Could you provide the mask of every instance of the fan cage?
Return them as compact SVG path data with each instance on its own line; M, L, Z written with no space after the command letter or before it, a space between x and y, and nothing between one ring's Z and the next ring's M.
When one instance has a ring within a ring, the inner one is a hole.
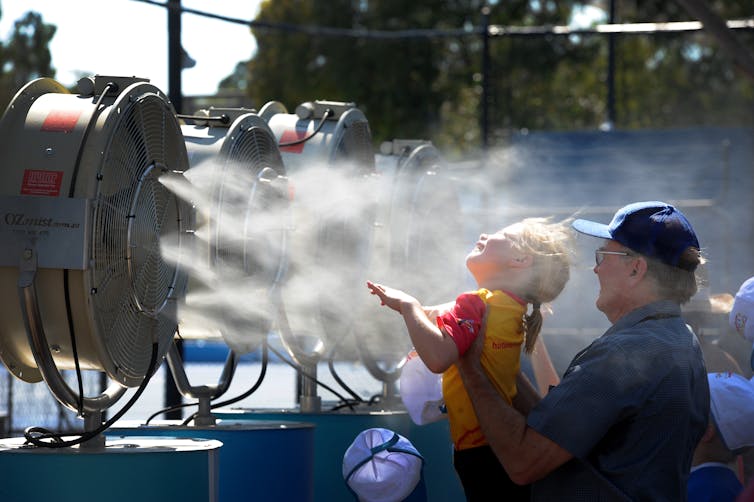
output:
M372 143L372 137L368 122L364 120L357 119L345 124L343 132L334 150L335 153L334 158L335 162L347 162L356 164L358 174L370 174L374 172L375 168L374 153Z
M107 144L96 174L97 188L91 245L90 294L98 337L113 366L107 369L111 377L129 386L138 384L145 376L150 360L152 342L157 342L159 356L164 356L175 333L177 322L177 304L185 293L187 276L180 263L180 251L189 230L186 226L189 206L161 182L161 177L170 175L171 171L184 172L188 162L179 127L171 106L160 93L136 89L116 110L110 130L103 129L108 136ZM179 259L166 260L161 246L169 244L177 246Z
M277 284L285 269L287 258L285 222L289 203L283 161L273 134L265 127L251 125L226 140L224 167L217 190L215 223L214 266L218 280L230 290L245 295L230 305L223 305L220 330L225 341L237 353L242 354L254 350L272 327L276 315L268 294Z

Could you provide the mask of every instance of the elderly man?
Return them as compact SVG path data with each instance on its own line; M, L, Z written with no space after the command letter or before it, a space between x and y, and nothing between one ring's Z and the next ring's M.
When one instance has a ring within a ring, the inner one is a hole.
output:
M694 449L706 429L709 410L709 389L703 357L698 342L681 317L680 305L688 301L697 291L695 270L701 261L697 236L684 215L670 204L657 201L633 203L620 209L608 225L577 219L571 225L581 233L605 239L595 254L600 291L595 304L613 324L604 334L575 356L559 383L542 399L521 374L515 408L507 405L491 385L479 363L479 341L458 364L484 434L510 477L518 484L532 483L532 500L612 500L683 501L687 498L686 488Z

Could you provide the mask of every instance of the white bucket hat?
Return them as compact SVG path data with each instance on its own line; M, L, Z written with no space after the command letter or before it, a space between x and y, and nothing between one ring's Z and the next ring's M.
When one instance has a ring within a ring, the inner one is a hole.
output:
M420 483L422 476L423 458L409 440L391 430L382 428L371 428L360 432L344 454L342 469L342 473L348 487L357 497L360 502L396 502L406 500L410 495L412 500L425 500L413 494L425 485Z
M409 354L400 374L399 383L400 397L413 422L418 425L422 425L438 421L448 417L442 393L442 375L431 372L413 349Z
M728 373L709 373L708 378L710 390L710 409L715 423L724 443L732 452L748 446L754 446L754 377L751 381L738 374L726 372Z

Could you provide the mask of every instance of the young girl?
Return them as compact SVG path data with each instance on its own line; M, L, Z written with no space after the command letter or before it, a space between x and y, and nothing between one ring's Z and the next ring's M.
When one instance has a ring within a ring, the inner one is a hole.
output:
M531 353L542 325L541 305L552 301L561 293L569 278L571 232L565 222L553 223L544 218L527 218L492 234L482 234L475 246L466 257L466 265L479 287L476 291L463 293L443 309L422 306L416 299L402 291L368 281L367 286L386 306L402 314L415 349L427 367L434 372L443 374L442 387L454 448L454 465L461 481L468 501L489 499L490 493L498 494L506 500L529 500L529 488L513 484L490 448L480 429L470 401L454 363L463 355L479 333L487 317L482 364L500 393L511 403L516 394L515 380L520 368L521 344L527 353ZM531 313L527 314L528 304L532 305Z

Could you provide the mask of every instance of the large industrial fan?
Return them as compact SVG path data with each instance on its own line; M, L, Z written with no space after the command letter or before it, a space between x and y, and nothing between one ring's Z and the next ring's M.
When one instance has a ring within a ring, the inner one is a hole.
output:
M126 387L139 386L157 367L149 357L156 345L156 361L161 361L176 330L176 308L185 288L186 277L177 263L164 260L161 250L167 244L180 251L187 233L186 222L187 206L163 185L163 178L182 175L188 165L186 152L172 108L160 91L143 80L100 76L80 82L81 94L75 97L53 79L37 79L19 90L0 122L2 201L5 217L2 221L0 288L5 299L18 297L20 302L5 301L0 319L0 359L15 376L27 382L46 381L56 398L64 405L84 415L99 412L114 403ZM68 388L58 369L95 370L104 372L115 384L102 395L87 399Z
M287 256L287 227L290 223L289 194L283 161L274 136L267 123L252 110L219 108L209 108L181 118L192 123L181 125L192 169L187 173L195 198L197 217L196 245L197 261L211 273L209 279L200 274L191 277L187 303L187 313L202 311L206 301L199 305L191 305L191 298L201 292L213 298L219 315L211 316L209 324L215 324L230 347L239 355L253 351L269 330L277 309L269 300L270 292L277 287L285 271ZM184 336L197 329L207 329L207 321L200 326L184 326ZM230 291L229 301L218 298L218 290ZM237 301L240 293L247 301Z
M0 121L0 201L4 216L0 224L0 292L5 300L0 317L0 359L14 376L29 383L44 380L56 399L84 419L85 432L75 439L35 427L26 430L25 442L56 449L57 455L42 454L46 448L20 448L12 439L0 445L0 464L7 477L2 489L3 498L31 500L65 499L68 495L59 476L67 472L63 465L75 465L89 473L131 461L129 472L144 482L150 475L153 456L161 454L165 482L180 478L170 472L171 458L182 465L184 482L212 497L217 493L214 452L221 444L215 440L209 449L196 442L194 447L163 441L148 444L134 440L128 446L105 440L104 430L128 408L122 409L103 425L101 416L131 387L140 387L128 403L132 405L162 361L177 328L176 311L185 291L186 275L180 267L180 256L189 236L189 206L164 185L170 177L182 177L188 166L186 150L172 106L164 94L142 78L97 76L80 80L77 96L51 78L32 80L17 93ZM84 397L81 372L89 370L107 377L111 383L99 396ZM29 462L57 493L40 495L41 486L30 490L29 481L16 468ZM79 389L71 388L62 374L63 370L75 370ZM128 496L145 498L145 484L135 483ZM87 490L93 489L97 479L87 481ZM167 249L175 259L165 259ZM197 448L207 450L197 457Z
M184 396L200 399L200 415L195 420L196 424L215 423L204 400L217 398L228 389L239 356L255 350L266 337L283 306L275 303L280 295L274 293L285 271L287 251L288 191L284 165L274 136L267 123L252 110L210 107L190 115L179 116L184 122L181 129L189 156L190 169L186 174L188 184L178 184L173 188L194 203L196 230L192 249L187 252L190 274L185 301L179 314L179 328L181 337L206 339L221 336L231 349L221 381L217 386L190 386L176 347L168 351L168 361L178 387Z
M125 422L115 423L111 430L118 435L197 437L220 440L224 444L219 456L220 501L230 502L248 498L250 485L258 499L307 501L311 498L313 479L313 425L301 423L254 423L216 420L211 408L241 400L255 391L265 374L267 348L263 349L261 376L249 391L220 403L216 400L224 395L233 380L240 355L253 351L265 341L277 318L284 310L277 292L286 267L289 194L282 160L275 137L267 124L253 110L209 107L190 115L179 115L190 164L185 183L176 183L172 188L193 204L196 226L192 248L185 252L189 277L185 299L179 313L179 333L182 338L207 339L221 337L230 348L217 384L190 381L177 344L173 344L168 352L167 361L178 390L185 398L197 400L198 411L183 420ZM281 478L294 471L298 482L290 483Z
M289 260L284 286L281 291L286 311L280 326L281 338L291 356L304 367L310 376L316 373L316 364L322 357L332 358L336 352L342 357L358 357L351 331L359 302L369 300L364 293L365 273L371 257L377 202L377 185L371 134L366 116L352 103L325 101L306 102L298 106L295 114L289 114L281 103L271 100L260 109L259 115L267 121L278 140L291 187L292 197L292 225ZM318 409L320 405L312 377L302 380L301 409Z
M426 140L395 139L383 143L376 158L376 169L381 181L379 212L373 255L369 269L370 279L407 291L427 306L452 301L464 286L463 255L456 252L448 242L449 236L460 241L463 230L458 183L453 177L444 158L433 144ZM383 398L390 399L395 390L392 386L398 377L411 345L403 320L372 301L364 307L358 318L355 331L361 360L373 376L386 385Z

